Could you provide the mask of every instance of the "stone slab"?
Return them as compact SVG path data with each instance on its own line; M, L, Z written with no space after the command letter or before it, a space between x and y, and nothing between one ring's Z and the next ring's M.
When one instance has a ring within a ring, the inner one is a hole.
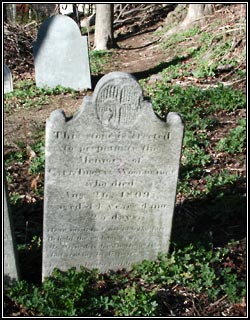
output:
M9 68L5 63L4 66L4 93L8 93L13 91L13 83L12 76L11 72Z
M89 268L97 268L102 272L124 268L130 269L132 265L145 259L156 259L159 252L168 252L173 217L184 126L178 113L169 113L166 122L158 118L154 113L151 105L143 96L141 87L132 75L121 72L113 72L101 78L96 87L92 97L86 96L80 109L71 119L66 119L63 110L55 110L50 116L46 124L44 217L43 254L43 280L56 267L64 271L73 266L78 268L82 265Z
M15 238L14 234L13 221L11 212L9 204L9 200L7 192L7 186L6 179L4 173L4 249L4 287L8 287L15 281L20 279L19 265L17 257L17 252Z
M53 88L59 85L77 90L91 89L91 83L87 36L81 36L80 29L74 20L69 17L61 15L55 15L45 20L38 31L37 39L33 44L33 48L35 68L35 80L38 87L47 88L45 87Z

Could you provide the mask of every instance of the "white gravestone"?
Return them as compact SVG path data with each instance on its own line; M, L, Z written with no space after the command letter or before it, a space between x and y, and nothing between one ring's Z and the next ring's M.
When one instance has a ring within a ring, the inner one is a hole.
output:
M93 97L86 97L79 111L70 119L66 119L63 110L55 110L50 116L46 124L44 228L43 243L43 280L56 267L64 271L73 266L78 268L82 265L89 268L97 268L102 272L124 268L130 269L132 265L145 259L156 259L159 252L168 252L172 224L183 135L183 122L177 113L169 113L166 122L158 118L153 112L152 105L143 98L141 86L129 73L113 72L101 78L94 91Z
M13 91L13 82L11 72L9 68L5 63L4 65L4 93L8 93Z
M39 29L37 39L33 44L34 59L35 67L35 76L36 86L44 88L49 87L53 88L59 85L76 90L82 90L91 88L91 83L87 36L81 36L80 29L73 19L69 17L61 15L56 15L45 20Z
M17 254L16 245L13 226L13 222L9 204L9 200L7 192L7 185L5 176L4 172L4 249L4 287L8 287L15 281L20 279L19 266L17 258Z

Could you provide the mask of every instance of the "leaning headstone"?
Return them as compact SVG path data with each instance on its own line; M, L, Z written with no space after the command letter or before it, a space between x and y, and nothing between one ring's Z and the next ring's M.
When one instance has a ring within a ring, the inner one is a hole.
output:
M5 63L4 65L4 93L8 93L13 91L13 82L11 72L9 68Z
M17 258L16 244L15 239L13 227L13 221L11 213L9 204L9 200L7 192L7 187L6 178L4 172L4 287L8 287L15 281L20 279L19 272L19 266Z
M50 274L55 267L65 271L74 265L77 269L82 265L88 268L97 268L102 272L124 268L130 269L132 265L145 259L156 259L159 252L168 252L170 238L183 136L183 124L179 115L172 112L168 114L166 122L159 119L153 112L152 105L143 98L141 86L129 73L113 72L100 79L91 98L86 96L79 111L70 119L66 119L63 110L55 110L50 116L46 124L45 171L45 193L43 251L43 279Z
M59 85L76 90L82 90L91 88L90 68L89 63L87 36L81 36L80 29L74 20L69 17L61 15L55 15L45 20L39 29L37 36L37 40L33 43L34 60L35 68L35 79L37 87L47 88L48 87L53 88Z

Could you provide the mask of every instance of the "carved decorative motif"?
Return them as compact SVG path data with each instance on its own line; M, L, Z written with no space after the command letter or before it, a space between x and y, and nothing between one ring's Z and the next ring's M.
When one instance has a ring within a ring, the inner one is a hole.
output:
M136 122L141 110L142 95L141 90L133 79L126 79L126 83L122 83L124 81L115 79L110 81L102 86L99 91L96 101L96 110L98 119L106 126L117 129L122 128L132 127Z

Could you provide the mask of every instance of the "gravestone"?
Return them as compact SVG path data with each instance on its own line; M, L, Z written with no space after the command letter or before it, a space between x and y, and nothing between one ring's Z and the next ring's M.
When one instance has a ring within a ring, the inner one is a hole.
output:
M37 36L37 40L33 43L33 47L35 68L35 79L37 87L47 88L48 87L53 88L59 85L76 90L82 90L91 88L91 84L87 36L81 36L79 28L75 21L69 17L61 15L55 15L45 20L39 29Z
M82 265L89 268L97 268L102 272L124 268L130 269L132 265L145 259L156 259L159 252L168 252L170 238L183 136L183 124L179 115L173 112L168 114L166 122L158 118L154 113L151 104L143 98L141 87L132 75L122 72L112 72L101 79L94 90L93 97L86 97L79 111L70 119L66 119L63 110L54 110L46 122L45 172L45 190L43 252L43 280L56 267L64 271L73 266L78 268Z
M8 93L13 91L13 82L11 72L9 68L5 63L4 65L4 93Z
M19 280L19 265L17 260L17 256L16 245L13 227L13 222L9 204L9 200L7 192L7 187L6 178L4 172L4 287L9 287L14 281Z

